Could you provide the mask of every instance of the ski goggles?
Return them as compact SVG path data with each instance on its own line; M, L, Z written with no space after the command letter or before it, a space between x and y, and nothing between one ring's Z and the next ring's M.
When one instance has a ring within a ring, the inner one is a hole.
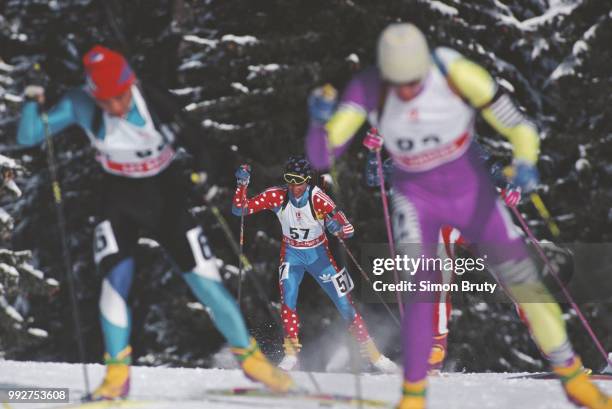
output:
M289 173L285 173L283 176L284 181L289 184L293 184L297 185L302 184L306 182L310 179L310 176L305 177L305 176Z

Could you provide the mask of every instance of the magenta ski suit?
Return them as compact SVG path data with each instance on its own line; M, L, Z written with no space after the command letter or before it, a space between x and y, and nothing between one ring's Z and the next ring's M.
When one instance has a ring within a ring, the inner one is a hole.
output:
M434 53L434 64L423 82L423 89L416 97L407 102L399 99L392 88L383 84L375 67L369 68L355 76L345 90L335 114L326 125L311 122L306 141L307 155L314 167L321 169L329 167L330 148L336 157L344 152L357 131L366 119L378 129L384 139L384 146L394 161L392 212L392 224L396 246L401 249L403 243L419 243L419 255L435 258L440 228L445 225L457 228L468 241L477 245L477 255L486 259L489 268L496 278L508 286L536 280L535 268L528 255L526 247L492 181L474 141L474 119L479 112L496 129L513 143L515 158L522 158L536 163L538 150L538 137L534 127L528 122L505 94L499 92L495 83L485 70L453 50L439 47ZM405 381L416 382L425 379L428 367L427 360L432 346L434 302L419 302L412 293L406 300L402 329ZM566 337L560 334L546 350L553 361L565 361L573 356ZM440 272L419 271L410 280L440 282Z

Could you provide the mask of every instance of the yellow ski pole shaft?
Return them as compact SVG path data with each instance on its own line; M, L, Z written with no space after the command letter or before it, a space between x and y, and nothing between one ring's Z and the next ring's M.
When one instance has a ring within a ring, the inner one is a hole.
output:
M546 223L552 235L556 238L560 236L560 230L558 226L551 216L548 210L542 200L539 194L535 192L530 194L530 199L539 213Z
M560 230L557 224L553 219L551 215L540 196L537 192L532 192L529 196L531 201L538 212L543 219L552 235L557 239L560 235ZM514 175L514 170L511 166L507 166L503 171L504 176L510 181Z
M217 206L211 205L210 208L211 211L216 218L229 241L231 247L234 252L238 254L240 259L242 260L243 268L245 272L249 272L253 269L252 265L245 254L240 254L239 246L236 242L231 233L231 229Z

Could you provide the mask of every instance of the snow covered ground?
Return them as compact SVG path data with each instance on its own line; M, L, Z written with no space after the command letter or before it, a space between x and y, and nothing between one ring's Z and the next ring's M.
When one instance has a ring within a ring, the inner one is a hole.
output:
M295 409L320 407L317 403L290 399L239 397L231 398L219 397L212 401L206 397L206 389L253 386L238 370L212 369L189 369L134 367L132 381L132 398L151 402L139 406L148 409L172 408L181 409L203 408L218 409L263 407L273 409L290 408ZM553 380L542 380L508 379L517 374L461 374L457 373L431 378L429 409L451 409L456 408L475 409L490 408L569 409L575 407L566 402L558 383ZM82 368L74 364L0 361L0 388L13 387L69 387L71 401L77 401L83 392ZM399 399L400 376L363 374L360 378L364 397L383 400L393 404ZM315 373L316 378L324 392L355 395L355 379L351 374ZM20 409L61 407L61 404L1 404L2 409ZM103 365L88 365L91 382L96 384L103 374ZM294 374L300 384L312 390L306 374L299 372ZM599 383L608 393L612 393L612 382L604 381ZM336 405L335 407L352 407L347 405Z

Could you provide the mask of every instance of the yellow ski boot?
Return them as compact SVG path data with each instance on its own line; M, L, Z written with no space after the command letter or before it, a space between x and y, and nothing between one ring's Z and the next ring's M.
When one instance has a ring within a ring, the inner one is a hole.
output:
M279 368L286 371L297 369L299 362L298 358L298 354L301 350L302 346L299 342L298 338L285 337L283 345L285 353L283 358L279 364Z
M576 357L569 365L563 366L553 367L553 371L559 376L568 399L578 406L593 409L612 409L612 399L602 392L597 386L593 384L583 366L580 358Z
M425 409L426 405L426 379L418 382L412 382L404 381L402 392L402 399L396 409Z
M91 395L92 400L113 400L126 398L129 393L130 385L130 375L131 353L132 351L130 345L122 351L115 358L111 358L108 353L105 354L106 374L102 383Z
M443 365L446 355L447 339L447 335L434 336L434 341L428 361L429 367L429 374L438 374Z
M268 388L276 392L286 392L294 388L295 384L292 378L285 372L272 365L268 359L263 354L259 348L255 340L251 337L250 344L247 348L232 348L232 351L241 365L245 376L254 381L263 383Z

